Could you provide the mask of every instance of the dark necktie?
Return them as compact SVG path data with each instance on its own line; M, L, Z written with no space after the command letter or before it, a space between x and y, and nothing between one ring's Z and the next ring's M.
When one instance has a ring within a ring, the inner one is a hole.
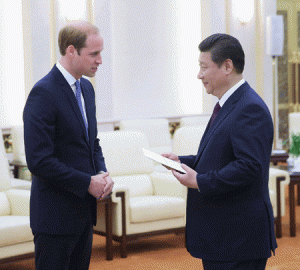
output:
M85 116L83 109L83 107L81 99L81 88L79 80L78 79L75 83L76 91L75 93L77 102L79 106L83 119L86 129L87 135L88 133L88 126Z
M211 119L210 126L211 126L213 122L217 116L217 115L219 112L221 108L221 105L220 107L219 102L217 102L214 108L213 113L211 117Z

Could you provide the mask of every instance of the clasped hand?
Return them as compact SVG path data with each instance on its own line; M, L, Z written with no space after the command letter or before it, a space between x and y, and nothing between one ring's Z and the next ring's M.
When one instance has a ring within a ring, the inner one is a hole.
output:
M113 188L114 183L109 175L109 172L105 172L105 173L95 175L91 177L91 182L88 191L91 195L98 199L103 199L111 193Z
M164 165L163 166L172 171L173 174L181 184L187 187L192 188L198 189L197 178L196 179L197 173L197 172L186 165L181 163L178 156L176 154L172 153L164 153L166 154L162 154L162 156L168 158L181 164L182 168L188 173L184 174L180 173L173 169Z

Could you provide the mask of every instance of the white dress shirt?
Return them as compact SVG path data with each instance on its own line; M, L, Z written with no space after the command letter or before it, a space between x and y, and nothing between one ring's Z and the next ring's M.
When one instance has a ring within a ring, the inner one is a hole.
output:
M76 80L62 65L58 62L57 61L56 66L62 74L67 81L73 91L75 96L76 96L76 89L75 84ZM81 94L81 100L83 108L85 120L87 124L88 123L86 113L86 111L84 99L82 93ZM80 79L79 80L80 82Z

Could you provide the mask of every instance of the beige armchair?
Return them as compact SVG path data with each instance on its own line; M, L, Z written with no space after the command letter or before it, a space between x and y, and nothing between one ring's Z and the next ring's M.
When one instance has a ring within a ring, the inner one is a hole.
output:
M273 209L275 219L276 231L276 237L281 239L282 235L282 218L285 214L285 207L286 203L285 198L285 186L287 186L288 185L290 181L290 177L288 172L286 171L271 167L269 171L269 185L270 197Z
M120 243L121 257L126 259L127 255L126 246L128 242L139 238L154 235L173 233L181 233L185 231L186 205L187 188L183 186L177 181L173 175L161 172L153 172L154 166L152 161L143 155L142 148L149 149L149 145L145 134L137 131L115 131L113 132L103 132L98 134L108 170L115 184L113 190L111 197L111 217L109 214L110 210L105 213L105 206L99 202L98 207L98 215L97 226L94 227L94 232L112 239ZM107 259L112 259L112 254L107 254ZM106 251L111 252L111 246ZM112 221L105 224L107 219ZM111 236L109 230L113 230ZM106 215L106 219L102 218Z
M29 203L30 191L26 190L18 190L10 189L0 193L0 264L27 258L34 257L34 248L33 237L31 229L29 223Z

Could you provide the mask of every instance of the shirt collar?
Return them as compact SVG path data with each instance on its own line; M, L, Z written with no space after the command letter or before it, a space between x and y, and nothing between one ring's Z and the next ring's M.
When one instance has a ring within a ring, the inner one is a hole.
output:
M241 85L245 83L245 81L246 80L242 79L232 87L223 95L219 101L219 105L222 107L228 99Z
M60 71L64 77L67 81L70 86L72 87L75 83L77 81L63 66L59 63L61 62L58 62L57 61L56 66Z

